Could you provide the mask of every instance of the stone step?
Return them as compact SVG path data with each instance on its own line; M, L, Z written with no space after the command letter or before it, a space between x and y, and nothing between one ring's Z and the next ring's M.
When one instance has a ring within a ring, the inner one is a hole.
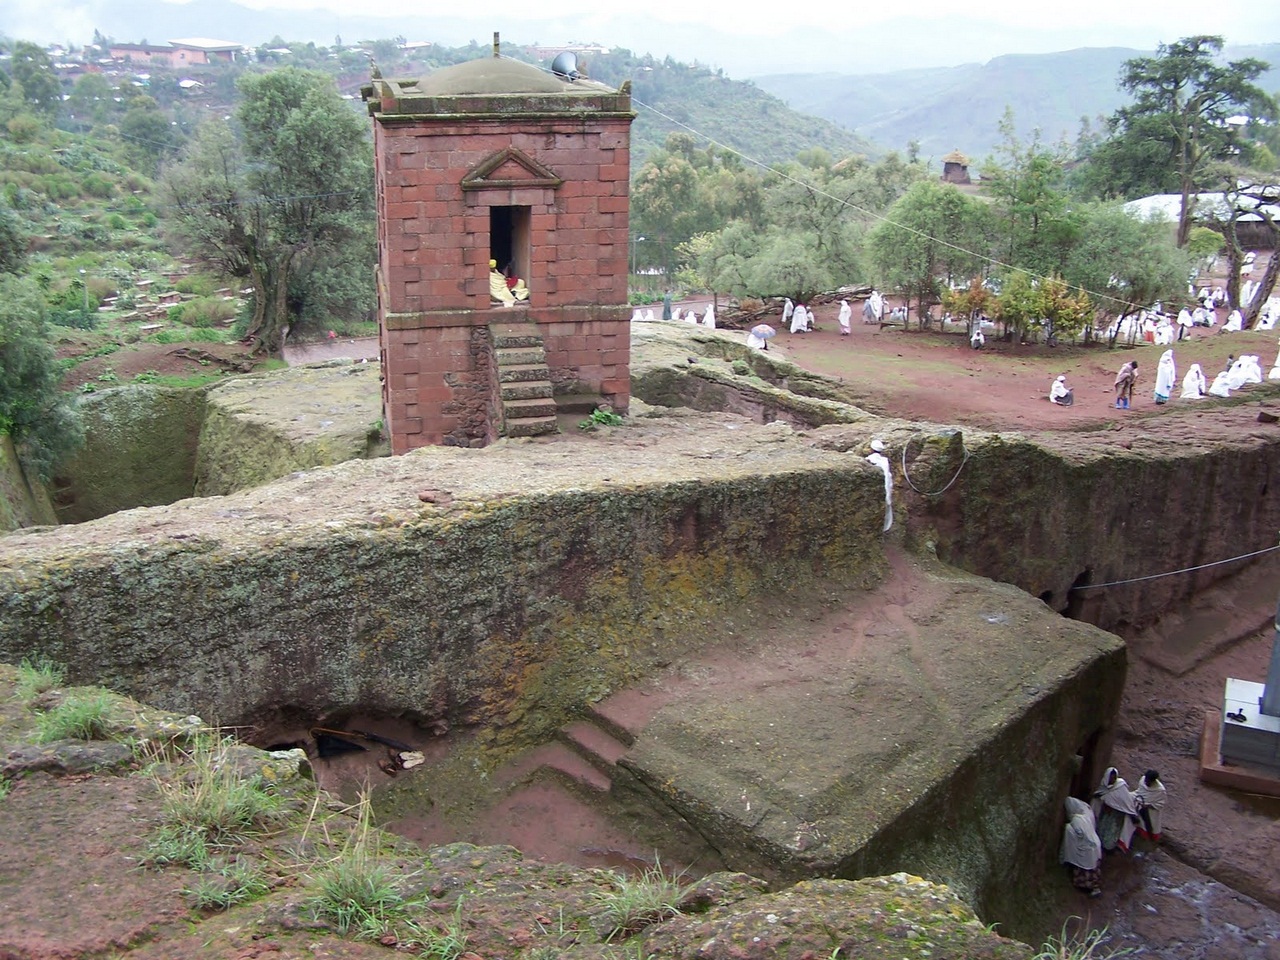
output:
M557 406L560 413L565 414L579 414L583 416L588 416L605 401L598 394L563 394L556 397Z
M553 398L553 386L549 380L539 381L520 381L501 384L501 400L506 401L515 400Z
M537 323L499 322L501 323L491 323L489 327L494 346L498 349L542 346L542 339Z
M554 398L528 398L526 399L504 400L502 405L504 418L508 425L515 420L537 418L554 417L557 413Z
M612 776L618 760L627 752L628 747L594 724L587 721L575 721L560 730L559 734L561 741L606 775Z
M558 781L582 794L597 797L608 793L611 788L611 779L564 743L556 742L539 746L525 753L513 763L506 765L495 773L494 781L499 786L509 790L539 779L550 778Z
M638 717L639 711L632 705L631 700L642 695L627 689L587 707L587 720L627 747L634 745L637 736L647 719Z
M557 433L559 428L557 418L553 416L521 419L507 422L503 435L509 437L524 437L539 436Z
M545 364L518 364L499 367L499 379L501 383L540 381L549 379L549 372Z
M498 347L495 351L496 359L499 367L539 364L545 365L546 361L545 351L540 343L535 346L520 346Z

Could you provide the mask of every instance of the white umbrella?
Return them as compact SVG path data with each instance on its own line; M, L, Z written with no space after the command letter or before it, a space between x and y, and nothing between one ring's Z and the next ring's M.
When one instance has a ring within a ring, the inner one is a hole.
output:
M751 329L751 334L762 340L766 340L776 335L776 330L771 326L767 324L759 324Z

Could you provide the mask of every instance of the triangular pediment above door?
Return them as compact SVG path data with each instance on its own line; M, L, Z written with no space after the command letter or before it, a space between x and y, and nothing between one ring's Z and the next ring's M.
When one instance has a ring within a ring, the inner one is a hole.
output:
M471 169L462 179L463 190L504 189L527 187L541 187L558 188L564 181L549 168L515 147L509 147L494 153Z

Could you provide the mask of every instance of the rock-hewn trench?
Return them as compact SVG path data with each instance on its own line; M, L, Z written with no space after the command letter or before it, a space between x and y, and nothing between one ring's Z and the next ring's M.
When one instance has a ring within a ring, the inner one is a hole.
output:
M1144 622L1230 569L1098 591L1079 588L1218 559L1275 542L1280 499L1266 496L1280 448L1243 407L1163 416L1126 449L1101 434L1017 436L878 419L839 402L822 383L771 361L765 369L700 334L695 342L656 342L635 369L635 395L648 401L747 415L671 413L618 429L544 443L501 443L482 451L432 450L304 472L236 494L115 515L76 527L9 536L0 569L0 659L45 654L87 679L222 722L274 729L371 713L417 724L425 741L450 739L455 769L494 770L521 750L545 741L621 689L768 623L780 599L816 611L838 591L883 589L901 580L883 546L883 477L863 459L873 435L890 447L907 566L941 598L862 623L863 651L828 665L810 705L755 696L748 707L703 700L655 717L623 760L615 784L687 823L731 863L781 878L913 870L952 884L987 917L1024 930L1058 838L1057 810L1068 786L1092 782L1105 756L1125 671L1121 643L1082 621L1110 628ZM765 721L784 727L747 750L727 746ZM795 744L816 728L828 735L797 770ZM890 721L878 740L868 735L867 715ZM1022 786L1012 802L992 785L1012 779ZM852 701L862 707L837 724L829 718ZM259 408L248 398L240 415L252 424Z

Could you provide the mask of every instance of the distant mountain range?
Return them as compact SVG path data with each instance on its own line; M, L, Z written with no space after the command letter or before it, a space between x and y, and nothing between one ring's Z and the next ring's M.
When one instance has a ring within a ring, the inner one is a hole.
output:
M936 159L957 148L977 163L990 154L1000 139L998 126L1007 106L1012 108L1019 135L1026 139L1038 128L1043 141L1075 140L1083 118L1107 117L1127 100L1116 84L1124 61L1152 52L1123 48L1088 48L1050 54L1000 56L986 63L868 75L820 74L788 74L755 77L752 82L800 111L829 119L889 148L903 150L911 139L919 142L922 157ZM1280 91L1280 44L1227 47L1228 59L1255 57L1274 65L1258 82L1268 92Z

